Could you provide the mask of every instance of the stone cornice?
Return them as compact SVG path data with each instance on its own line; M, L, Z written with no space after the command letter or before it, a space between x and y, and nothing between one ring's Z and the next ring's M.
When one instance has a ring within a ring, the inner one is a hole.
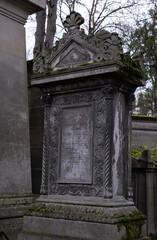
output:
M111 207L97 206L81 205L71 204L49 203L37 203L36 204L31 206L25 215L30 216L41 217L48 218L61 219L77 221L93 222L98 223L117 224L115 223L121 222L124 216L124 211L127 217L128 215L128 219L132 221L136 219L136 221L145 220L146 217L139 212L137 211L136 207L132 206L115 207L113 208Z
M0 15L2 15L12 20L24 25L29 14L35 13L36 12L42 10L42 7L40 7L45 5L36 5L34 2L36 1L21 0L16 0L16 2L12 0L7 0L9 1L3 0L0 3ZM39 3L38 2L38 1L35 2ZM45 3L45 0L44 1Z
M12 20L24 25L26 21L26 18L19 15L14 12L11 11L7 9L0 6L0 15L2 15Z
M51 75L47 76L43 74L41 76L39 75L31 78L31 85L36 85L45 84L47 83L61 81L70 79L74 79L83 77L87 77L95 75L105 74L106 73L117 72L123 65L120 61L116 60L112 60L114 61L110 61L99 63L95 63L88 65L82 66L75 68L68 69L64 71L58 72L60 71L53 71Z
M28 12L28 14L31 14L41 10L44 8L45 8L46 4L46 0L16 0L16 4L21 8ZM15 5L15 1L13 0L9 0L10 2L14 2Z

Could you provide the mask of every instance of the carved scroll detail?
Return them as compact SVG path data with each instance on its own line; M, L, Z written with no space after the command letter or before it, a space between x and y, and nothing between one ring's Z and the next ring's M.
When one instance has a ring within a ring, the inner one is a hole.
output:
M55 46L51 48L45 56L41 54L39 56L35 55L33 70L37 74L47 71L45 70L50 70L55 71L60 65L62 62L63 66L61 67L70 67L74 65L80 65L80 56L82 56L81 63L90 62L100 62L103 60L120 59L120 55L122 54L122 42L117 33L111 33L103 29L99 31L94 35L89 34L88 36L85 32L84 29L80 29L80 26L84 21L83 17L79 13L75 12L71 12L67 17L63 24L66 29L68 30L59 41L56 41ZM61 61L68 57L69 61ZM69 48L69 43L71 43L71 48Z

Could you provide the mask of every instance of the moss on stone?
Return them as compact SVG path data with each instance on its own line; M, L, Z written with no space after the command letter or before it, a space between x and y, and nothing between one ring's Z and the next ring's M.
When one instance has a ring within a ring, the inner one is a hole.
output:
M66 68L61 68L56 70L57 72L61 72L65 71L69 69L69 67L64 67Z
M46 207L46 204L42 203L44 204L37 205L33 205L28 209L27 214L35 212L36 213L47 214L51 214L52 212L53 211L49 211Z
M52 70L49 70L44 73L47 75L48 75L52 73Z
M124 227L126 231L126 236L121 238L123 239L121 240L133 240L137 239L141 237L142 228L145 223L146 219L146 217L141 213L136 211L131 213L120 215L122 216L117 216L121 218L120 219L119 223L117 225L118 231L119 233L122 229L122 227Z
M133 145L133 146L131 150L132 157L137 158L135 159L140 159L141 156L143 151L145 150L149 150L150 148L150 152L152 160L155 166L157 167L157 148L156 148L149 146Z
M78 66L85 66L95 64L97 62L85 62L87 63L83 63Z
M119 71L120 74L124 76L124 77L134 81L139 82L144 78L144 73L141 68L140 64L138 62L136 63L134 62L130 56L131 55L127 55L121 54L121 61L124 65L124 67L122 67Z
M154 116L140 115L132 115L132 119L137 120L144 120L153 121L151 120L156 121L157 121L157 118Z

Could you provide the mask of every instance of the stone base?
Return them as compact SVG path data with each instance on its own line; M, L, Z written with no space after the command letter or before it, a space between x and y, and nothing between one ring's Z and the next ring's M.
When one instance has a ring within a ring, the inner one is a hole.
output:
M30 204L32 204L34 200L32 196L33 195L27 194L1 194L0 197L0 240L2 239L17 240L18 236L18 234L22 229L23 221L23 217L26 212L30 206Z
M58 240L59 239L83 240L87 239L94 240L101 240L108 239L106 240L120 239L125 233L124 229L122 229L121 233L119 233L117 238L117 226L104 224L86 222L65 220L59 219L53 219L33 217L25 217L24 220L24 228L25 234L23 234L23 238L19 238L19 240L27 240L32 239L30 240L38 239L42 236L41 240L45 240L44 236L45 237L50 237L50 239ZM27 232L29 228L29 234ZM31 238L27 237L31 235ZM33 235L30 234L31 232Z
M133 206L115 207L93 206L68 204L50 203L37 203L29 209L26 216L24 216L23 229L23 233L19 234L18 240L67 240L119 240L123 239L130 240L139 239L146 236L146 232L145 217Z

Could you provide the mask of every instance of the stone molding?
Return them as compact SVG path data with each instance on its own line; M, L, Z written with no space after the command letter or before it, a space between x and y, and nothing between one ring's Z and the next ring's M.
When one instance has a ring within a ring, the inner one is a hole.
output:
M27 20L28 15L36 12L42 10L42 7L45 6L46 6L46 0L42 0L44 1L42 4L38 5L39 3L36 1L19 0L13 1L15 0L8 0L7 2L3 0L1 0L0 3L0 15L2 15L6 17L23 25L26 23L26 18ZM45 5L44 3L45 1Z
M137 210L135 206L117 207L111 207L95 206L79 205L52 203L39 203L39 202L30 207L26 214L27 216L31 216L49 218L60 219L78 221L101 223L113 224L118 223L125 213L125 215L133 213L133 214L138 215L138 218L136 218L136 221L143 219L145 220L147 218L139 212ZM135 220L133 216L132 220Z
M23 25L26 23L26 16L21 16L17 14L14 12L8 10L8 9L1 7L0 8L0 15L2 15L10 19L19 23Z
M0 194L0 220L2 219L19 217L23 217L24 214L31 204L34 202L34 198L32 194Z
M33 199L33 195L31 193L29 194L0 194L0 206L6 206L18 204L28 204L32 203Z

